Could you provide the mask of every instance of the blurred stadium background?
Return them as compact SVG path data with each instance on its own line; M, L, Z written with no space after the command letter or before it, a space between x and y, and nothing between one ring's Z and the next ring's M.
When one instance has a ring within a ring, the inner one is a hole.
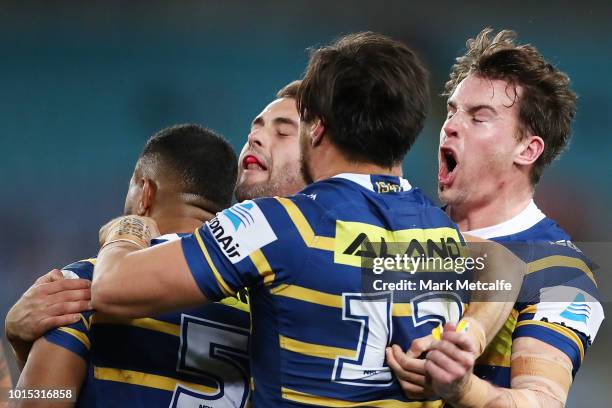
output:
M238 152L247 135L252 118L273 98L277 89L301 75L307 60L306 47L326 43L343 33L364 30L379 31L403 40L419 51L432 73L431 84L434 95L440 93L454 59L464 48L465 40L486 26L516 29L522 42L533 42L546 57L570 75L580 100L571 149L545 173L536 202L579 241L609 243L612 239L612 217L606 205L612 197L612 78L612 7L609 2L513 2L502 6L476 2L310 1L288 2L279 1L85 2L42 2L0 1L0 179L2 183L0 206L0 317L40 273L96 253L98 225L122 211L124 196L133 165L146 139L155 131L172 124L190 122L203 124L226 135ZM610 406L612 395L609 373L612 356L605 350L612 339L612 331L605 322L570 395L569 407ZM444 99L433 96L427 126L404 165L406 177L434 197L437 170L436 155L438 133L445 114ZM612 316L609 270L601 270L598 276L608 316Z

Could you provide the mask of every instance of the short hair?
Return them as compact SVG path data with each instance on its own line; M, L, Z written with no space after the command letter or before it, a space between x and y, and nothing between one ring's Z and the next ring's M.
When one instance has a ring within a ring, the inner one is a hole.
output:
M301 80L296 80L286 85L277 92L276 97L278 99L285 98L296 99L301 82Z
M570 80L568 76L546 61L536 48L530 44L518 45L514 43L516 32L509 30L503 30L492 36L492 28L485 28L473 39L467 40L467 52L456 59L456 63L452 68L449 81L446 83L444 95L450 96L462 80L472 74L485 78L505 81L511 86L524 88L520 97L514 92L519 111L520 132L516 137L524 138L526 130L544 139L545 146L544 151L534 164L530 177L532 184L537 184L545 167L558 157L569 142L571 131L571 124L576 112L576 94L569 88Z
M231 205L232 196L237 176L237 160L236 155L230 144L221 136L213 131L194 124L182 124L166 128L158 132L148 140L138 161L146 166L152 163L158 171L175 178L180 193L193 194L207 201L214 208L206 208L210 211L216 212Z
M429 101L428 74L415 52L402 43L373 32L362 32L342 37L329 46L313 50L297 96L297 104L301 120L308 122L317 118L322 121L331 140L349 159L389 167L401 162L423 128Z

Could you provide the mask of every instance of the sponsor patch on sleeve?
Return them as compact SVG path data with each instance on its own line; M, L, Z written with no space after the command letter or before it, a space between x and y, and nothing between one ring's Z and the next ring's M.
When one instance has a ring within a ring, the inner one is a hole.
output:
M573 329L584 334L593 340L604 318L604 314L602 306L595 298L586 292L574 287L566 286L557 286L555 287L548 287L540 289L540 302L536 306L536 312L532 320L534 320L560 324Z
M228 260L235 264L247 257L253 252L278 239L261 210L254 201L247 200L233 206L217 214L215 218L207 223L207 227Z

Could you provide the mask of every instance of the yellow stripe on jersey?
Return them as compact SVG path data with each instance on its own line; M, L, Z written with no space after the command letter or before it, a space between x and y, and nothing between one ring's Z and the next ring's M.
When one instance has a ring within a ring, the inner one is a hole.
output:
M89 259L84 259L77 262L86 262L91 264L95 266L96 264L96 258L87 258Z
M584 347L580 339L572 330L557 324L541 321L526 320L518 323L516 327L526 326L527 325L536 325L548 328L561 334L573 341L577 346L580 352L580 360L583 361L585 352Z
M80 319L84 325L87 331L89 331L91 327L91 323L92 321L93 315L90 315L89 319L86 319L84 315L79 313Z
M574 257L555 255L536 260L527 264L527 273L533 273L547 268L556 267L566 267L578 269L582 271L592 280L597 288L597 285L592 272L583 260Z
M526 307L520 311L520 314L536 313L537 311L537 304L533 304Z
M225 296L234 296L235 294L227 284L215 266L202 239L200 234L199 229L196 229L194 234L197 240L201 250L205 258L215 277L220 288Z
M279 340L281 348L297 353L309 356L335 360L336 357L340 356L355 359L356 357L356 351L352 349L348 349L304 342L280 335Z
M66 327L61 327L57 329L68 334L72 336L78 340L90 351L91 345L89 338L83 333L82 332L72 328Z
M519 312L514 308L504 325L486 348L483 354L478 359L476 363L478 365L484 365L504 367L510 367L512 350L512 334L516 326Z
M174 336L180 336L180 326L178 325L150 318L128 319L113 317L108 315L96 314L93 319L93 324L114 324L127 325L155 331Z
M294 285L282 284L270 290L271 293L278 296L282 296L302 301L330 307L339 308L343 308L343 301L342 296L327 293ZM412 316L412 309L409 303L392 304L392 316L397 317L407 317Z
M342 300L342 296L326 293L294 285L282 284L272 289L271 288L271 293L279 296L283 296L307 302L330 307L341 308L343 307Z
M443 406L443 401L440 400L434 401L403 402L398 400L379 400L364 402L356 402L317 396L282 387L281 390L282 398L291 401L301 403L327 407L360 407L407 408L438 408Z
M250 313L250 308L249 304L245 303L234 297L228 297L220 300L218 303L224 304L226 306L232 307L247 313Z
M265 256L262 251L259 249L250 254L251 260L255 266L260 276L262 276L264 284L267 285L273 282L275 278L275 274Z
M412 308L411 304L407 303L394 303L392 306L392 316L397 317L408 317L412 316Z
M336 247L334 253L334 262L336 263L358 267L367 267L364 261L382 256L408 253L409 256L415 254L425 254L427 258L444 258L452 256L467 256L467 247L462 243L457 230L449 227L427 228L428 229L415 228L391 231L381 227L360 222L336 221ZM387 249L383 251L381 247L382 242L386 243ZM421 271L427 271L426 267ZM442 271L454 271L452 269Z
M334 251L335 247L335 241L333 237L317 236L304 216L295 203L286 198L278 197L274 198L284 207L306 245L309 247L323 250Z
M188 382L169 377L129 370L123 370L119 369L94 366L94 375L95 379L124 383L169 391L174 391L177 384L191 389L197 391L214 395L219 391L216 388L190 382Z

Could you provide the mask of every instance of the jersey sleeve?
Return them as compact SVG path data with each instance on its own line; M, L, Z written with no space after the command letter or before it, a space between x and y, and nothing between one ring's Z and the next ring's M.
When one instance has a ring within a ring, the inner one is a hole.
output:
M85 311L80 314L80 320L70 325L57 328L49 331L44 335L45 339L57 345L73 352L86 360L88 359L88 354L91 347L90 328L93 311ZM88 259L71 264L63 268L62 271L66 279L78 279L78 278L91 280L93 275L93 270L95 263L95 259Z
M228 296L234 296L240 288L271 284L278 278L277 271L284 268L277 264L272 267L267 255L271 252L280 253L286 252L295 233L287 222L287 214L277 199L267 198L254 201L247 200L233 206L217 214L215 218L205 224L191 235L182 238L182 249L191 272L200 289L209 300L216 301Z
M540 289L533 294L533 299L520 305L516 328L512 338L529 337L543 341L559 349L569 357L573 364L574 375L580 366L589 347L592 343L604 318L604 314L594 277L587 263L581 257L553 256L531 262L528 266L532 269L532 276L526 275L525 285L529 285L530 281L537 281L536 286ZM533 265L543 267L536 272Z

